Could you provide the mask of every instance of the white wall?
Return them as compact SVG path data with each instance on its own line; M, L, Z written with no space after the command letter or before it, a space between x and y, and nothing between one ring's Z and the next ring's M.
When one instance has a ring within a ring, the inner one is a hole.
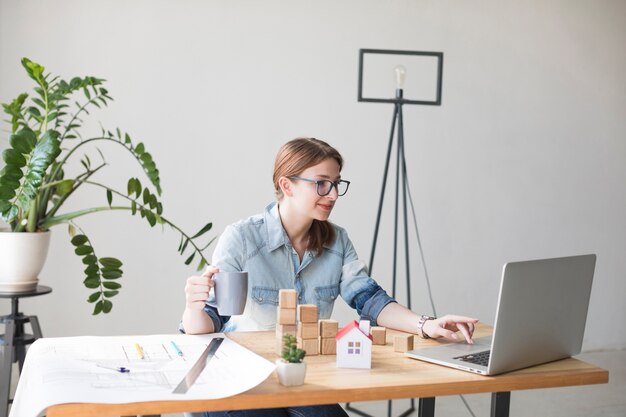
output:
M626 3L619 1L469 1L242 1L62 1L0 0L0 99L4 103L31 86L18 61L25 55L64 77L89 74L106 78L114 104L92 117L110 129L118 126L146 144L161 169L165 214L190 232L212 219L218 232L230 222L260 211L272 198L271 172L274 154L282 143L300 134L324 138L337 147L348 160L342 176L353 181L349 194L338 205L332 219L347 228L361 256L368 260L392 109L391 105L356 102L358 49L367 48L444 51L445 57L442 107L407 106L404 113L410 181L438 312L460 312L493 321L501 268L505 261L595 252L598 259L584 349L625 348L626 181ZM51 295L22 301L22 311L39 315L46 336L175 332L184 303L184 279L194 272L177 254L178 237L169 231L150 230L144 222L121 213L103 213L79 220L101 254L121 257L125 263L124 287L111 314L92 317L82 284L81 261L74 255L64 227L54 228L53 245L40 281L55 288ZM103 144L111 166L101 179L123 188L127 177L140 174L127 156ZM417 251L413 243L413 306L417 312L430 312ZM391 212L386 212L379 255L391 255ZM382 285L390 287L389 262L379 257L373 273ZM72 207L104 204L104 193L82 193ZM334 314L343 322L355 316L341 301ZM3 132L0 147L7 147L7 134ZM9 304L2 300L0 311L9 311Z

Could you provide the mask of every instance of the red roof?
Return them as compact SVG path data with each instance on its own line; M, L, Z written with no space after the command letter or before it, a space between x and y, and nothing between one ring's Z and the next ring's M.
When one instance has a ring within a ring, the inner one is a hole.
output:
M340 339L354 328L358 329L361 333L371 340L373 341L372 335L366 334L360 329L359 324L356 320L353 320L336 334L336 340Z

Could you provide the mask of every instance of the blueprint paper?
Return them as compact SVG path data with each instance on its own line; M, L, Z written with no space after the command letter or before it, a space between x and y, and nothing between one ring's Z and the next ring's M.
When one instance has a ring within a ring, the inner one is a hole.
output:
M273 372L276 365L220 334L202 335L176 335L43 338L36 341L29 349L10 412L10 417L32 417L43 415L46 408L52 405L66 403L122 403L164 400L184 400L224 398L244 392L260 384ZM218 351L186 394L172 394L173 390L195 363L206 347L214 337L225 337ZM97 365L130 368L130 373L121 373ZM136 342L142 347L145 358L140 360L135 347ZM171 340L183 351L183 357L179 356L172 345Z

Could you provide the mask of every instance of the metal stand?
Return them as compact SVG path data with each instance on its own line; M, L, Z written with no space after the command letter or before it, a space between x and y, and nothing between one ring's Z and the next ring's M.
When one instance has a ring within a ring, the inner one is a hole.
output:
M396 154L395 189L394 239L393 254L392 285L392 296L396 298L398 243L398 224L400 195L402 198L402 209L406 279L407 307L411 309L410 271L409 254L408 221L407 207L408 195L406 164L404 145L404 135L402 107L404 102L402 89L396 89L396 97L394 103L394 110L387 152L381 192L379 202L372 248L369 262L370 274L372 273L380 223L386 188L390 162L397 122L398 126ZM434 415L434 400L428 402L429 410L425 410L421 410L425 403L420 398L420 415ZM415 411L415 400L411 399L410 407L397 417L405 417ZM346 409L364 417L371 417L370 415L354 408L347 402ZM392 401L388 400L388 417L391 417ZM432 404L432 413L429 411Z
M0 317L0 323L5 324L5 334L0 336L0 344L3 348L2 362L0 364L0 417L7 417L9 404L13 401L9 398L10 394L11 373L13 363L19 362L19 372L21 373L24 363L26 352L26 346L32 343L37 339L43 337L37 316L27 316L18 311L18 304L19 298L36 296L50 293L52 288L44 286L39 286L34 290L29 292L19 293L8 293L0 292L0 298L11 298L11 314ZM24 331L24 324L30 323L33 334L26 334Z

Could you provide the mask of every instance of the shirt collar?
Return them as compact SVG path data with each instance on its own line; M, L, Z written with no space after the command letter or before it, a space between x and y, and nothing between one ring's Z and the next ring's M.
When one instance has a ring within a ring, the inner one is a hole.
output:
M264 213L264 220L267 228L268 240L268 249L272 251L284 245L290 244L287 234L282 225L278 209L278 203L273 202L267 206Z

